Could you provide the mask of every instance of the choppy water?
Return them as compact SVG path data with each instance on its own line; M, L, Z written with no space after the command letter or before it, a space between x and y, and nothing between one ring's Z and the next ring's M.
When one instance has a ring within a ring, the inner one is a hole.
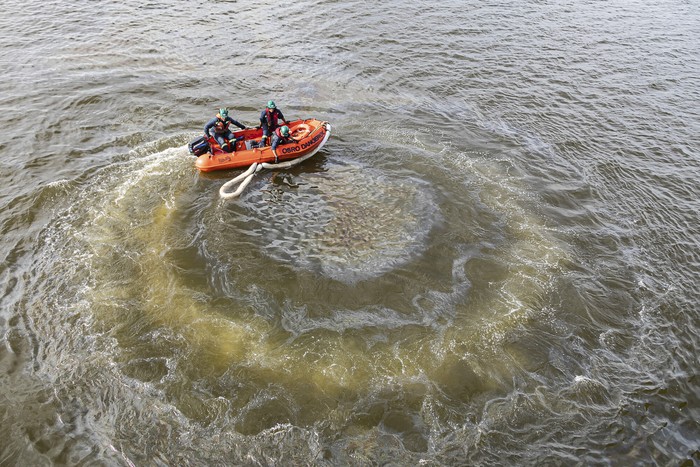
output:
M282 6L247 2L8 2L0 19L0 331L0 465L574 465L694 465L700 461L699 317L700 211L700 57L697 46L700 17L697 3L687 2L419 2L303 1ZM332 122L333 134L323 151L289 172L261 172L238 201L220 201L218 187L240 172L198 175L184 146L222 104L232 108L234 117L252 126L267 99L275 99L287 117L314 117Z

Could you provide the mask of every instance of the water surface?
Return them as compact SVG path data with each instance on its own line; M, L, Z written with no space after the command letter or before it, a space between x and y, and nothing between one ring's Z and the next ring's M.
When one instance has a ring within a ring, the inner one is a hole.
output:
M700 460L698 346L699 200L700 60L696 44L700 15L692 2L530 3L389 2L382 4L317 0L278 6L247 2L100 2L81 5L7 1L0 23L0 233L0 385L0 465L274 464L352 465L570 465L629 464L692 465ZM185 147L221 105L229 106L235 119L253 126L268 99L274 99L288 118L317 118L331 122L334 131L323 151L290 171L262 171L238 200L220 200L218 187L240 172L198 174Z

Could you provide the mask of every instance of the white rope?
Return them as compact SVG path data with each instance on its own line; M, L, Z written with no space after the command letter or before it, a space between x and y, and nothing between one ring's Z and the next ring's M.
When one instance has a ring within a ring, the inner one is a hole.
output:
M318 146L315 150L304 156L291 160L274 164L265 162L259 163L254 163L244 172L233 179L223 184L219 190L220 198L227 199L238 197L252 180L256 173L263 169L288 169L308 159L314 155L324 146L330 135L331 129L330 124L325 123L327 131L322 142ZM240 182L239 188L232 192L226 191Z
M257 171L262 169L261 164L253 163L247 170L233 179L223 184L219 191L220 197L224 199L230 199L239 196L245 188L250 182ZM229 188L236 185L240 180L241 182L240 186L233 192L226 192Z

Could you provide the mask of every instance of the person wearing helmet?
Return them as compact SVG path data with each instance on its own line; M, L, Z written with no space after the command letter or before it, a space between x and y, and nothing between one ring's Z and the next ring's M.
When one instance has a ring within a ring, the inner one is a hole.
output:
M278 155L276 150L278 145L283 144L296 143L297 141L292 137L288 126L284 125L273 132L271 148L273 153L275 157L275 163L279 162L278 161Z
M269 100L266 107L261 113L260 118L260 125L263 131L262 139L260 145L264 146L267 140L280 125L280 120L284 125L288 124L281 111L276 106L275 101Z
M235 120L229 116L229 112L227 108L221 108L216 116L205 125L204 130L205 136L214 138L224 152L233 152L235 149L235 141L229 141L235 138L229 127L232 124L242 129L246 129L246 126Z

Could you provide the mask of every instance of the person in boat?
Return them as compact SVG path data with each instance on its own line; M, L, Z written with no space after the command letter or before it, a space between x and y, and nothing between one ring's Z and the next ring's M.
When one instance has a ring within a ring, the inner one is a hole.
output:
M273 153L275 157L275 163L279 162L278 161L278 156L276 150L278 145L283 144L295 143L298 141L292 137L288 126L285 125L281 127L276 129L273 133L271 147Z
M235 149L235 137L229 127L232 124L242 129L246 129L246 126L231 118L227 108L221 108L216 116L205 125L204 130L205 136L214 138L222 149L227 152L233 152ZM243 137L238 138L242 139Z
M261 113L260 118L260 125L263 131L263 135L260 144L262 146L266 145L267 138L271 136L280 126L281 121L284 125L288 124L281 111L276 106L275 101L269 100L266 107Z

